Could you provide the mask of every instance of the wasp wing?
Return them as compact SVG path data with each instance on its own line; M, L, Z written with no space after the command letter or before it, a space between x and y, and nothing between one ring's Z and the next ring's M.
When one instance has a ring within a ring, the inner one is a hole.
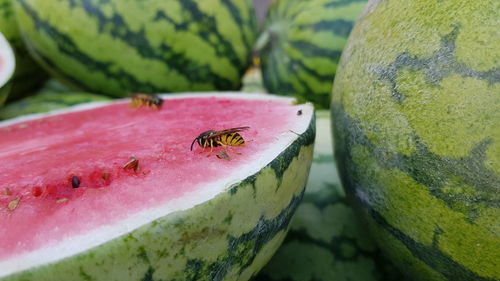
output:
M214 131L216 132L212 134L211 133L210 138L214 138L220 136L233 133L238 132L249 129L251 127L247 126L243 126L245 127L239 127L227 129L226 130Z

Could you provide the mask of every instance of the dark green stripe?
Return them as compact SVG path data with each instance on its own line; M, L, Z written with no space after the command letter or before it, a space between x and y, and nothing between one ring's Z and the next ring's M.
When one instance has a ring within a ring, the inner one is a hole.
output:
M430 267L439 272L448 280L453 281L494 281L497 279L482 277L471 271L467 268L439 250L438 247L439 241L438 241L441 230L436 228L432 246L427 246L417 242L403 232L388 223L382 215L365 204L363 206L377 223L381 227L404 244L409 251L417 258L425 263Z
M342 50L334 50L322 48L309 42L305 41L290 41L289 44L300 51L303 56L310 57L323 57L326 59L333 61L338 62L339 59L342 52Z
M246 53L250 53L252 47L254 43L254 38L249 38L247 33L243 31L245 31L245 27L252 28L256 26L256 22L255 17L249 15L249 21L243 22L240 11L234 4L231 0L221 0L221 3L229 10L232 17L239 28L241 38L244 43L245 51ZM256 15L252 5L251 15Z
M308 23L307 25L297 25L296 28L299 29L310 29L315 32L319 32L323 31L332 32L337 35L347 38L349 35L354 25L353 21L346 20L342 19L336 19L334 20L321 20L317 22L312 24Z
M379 67L376 71L381 79L388 81L391 85L392 96L395 101L401 103L405 100L405 95L399 91L396 83L397 79L398 71L404 68L408 68L416 71L420 70L425 72L427 82L437 87L444 78L454 74L457 74L463 77L468 77L482 80L486 80L489 84L500 83L500 67L495 68L487 71L476 71L464 63L457 61L455 57L456 44L455 42L458 36L461 27L457 23L451 32L441 38L441 45L440 49L430 56L426 58L420 58L408 52L405 52L399 55L392 64L387 67Z
M174 52L169 46L162 44L157 50L150 46L143 30L132 32L127 26L121 15L115 14L108 18L101 12L98 6L94 6L90 0L85 0L81 3L86 12L91 16L95 17L100 29L111 27L110 33L113 38L121 40L136 50L143 56L147 58L165 61L168 67L196 81L211 81L217 89L227 90L239 87L234 82L213 73L208 65L200 65L187 59L183 54ZM155 92L176 90L159 88L153 84L141 81L123 69L117 69L113 62L102 62L96 61L79 49L70 37L62 33L45 21L40 18L36 12L23 0L19 0L22 7L33 20L38 31L43 32L58 42L58 51L71 57L83 65L87 66L90 71L98 71L119 82L123 89L134 91ZM239 72L243 73L246 63L239 60L231 44L217 32L209 32L216 29L215 19L200 12L195 3L188 1L182 1L186 9L192 12L195 20L199 20L204 29L198 34L202 39L208 42L209 35L214 34L220 43L215 50L217 54L229 59L234 66L238 68ZM75 82L77 78L66 75L68 80ZM54 62L47 62L47 64L55 66ZM179 28L185 28L185 26L175 25ZM157 16L157 20L165 18ZM81 86L81 83L74 83Z
M350 4L363 2L367 2L367 0L340 0L338 1L330 1L323 6L326 8L333 8L345 6L349 6Z
M10 1L2 1L4 2L0 3L0 17L4 18L10 18L14 16L12 5Z
M343 136L335 152L340 163L346 163L341 159L350 159L351 150L353 145L362 145L368 149L381 167L388 169L396 168L406 173L417 182L428 187L430 193L444 202L452 209L463 213L465 211L455 208L454 203L458 200L462 200L468 208L468 212L464 213L472 222L476 217L476 204L485 204L491 207L500 208L500 202L498 190L500 179L494 172L485 167L486 151L488 147L493 142L489 138L479 142L467 157L459 158L440 156L432 152L415 133L412 137L418 149L410 155L397 154L388 149L375 146L367 137L361 129L362 127L359 121L352 119L344 110L341 105L334 104L332 108L335 132L336 136ZM457 178L462 179L464 183L471 186L477 192L477 196L451 196L442 190L449 182ZM339 133L339 128L349 128ZM343 170L344 175L353 171ZM345 167L338 167L344 170Z
M142 281L154 281L153 276L155 270L150 266L149 265L148 269L141 280Z
M213 47L218 55L225 58L228 58L232 65L236 66L240 71L242 74L246 69L246 61L240 61L236 52L234 49L232 44L218 32L216 32L217 28L217 23L214 17L208 15L200 11L196 2L191 0L184 0L179 2L190 14L195 22L199 23L200 31L198 35L211 45L209 38L212 33L218 40L218 45Z
M152 84L139 81L127 72L121 69L117 71L113 71L109 70L113 67L113 63L96 61L85 53L78 49L70 37L61 33L47 22L42 20L35 11L27 4L25 0L18 0L26 13L30 16L34 23L38 32L43 32L58 42L58 50L64 54L70 56L83 65L84 65L92 72L101 72L112 79L115 79L120 82L124 89L135 89L146 92L156 92L156 87ZM57 69L56 64L42 54L35 46L31 45L27 42L30 49L45 63L50 66L51 69ZM74 77L70 74L58 72L58 74L68 81L82 89L87 88L87 86L81 83L78 78ZM93 89L98 92L101 89Z
M320 101L319 104L329 103L330 97L330 92L322 93L318 93L311 88L309 79L304 79L299 77L298 73L303 72L308 73L315 82L312 83L324 83L333 84L334 74L327 75L318 73L316 70L309 67L305 64L303 59L296 59L288 58L288 62L269 59L264 55L264 61L270 61L270 63L264 63L262 69L264 78L268 75L271 74L276 76L275 82L272 84L267 84L265 78L264 80L264 84L271 92L275 92L279 94L288 95L291 93L305 94L309 100L315 102ZM295 40L295 43L291 42L295 48L299 48L303 47L306 49L300 49L304 57L309 56L317 56L324 55L329 52L328 50L321 49L306 42L301 43ZM293 86L291 82L293 79L297 79L295 81L300 83L304 90L299 93L297 89ZM277 70L280 65L286 67L285 73L282 73ZM338 53L336 61L338 61L341 51L330 51L330 52L331 54ZM269 70L267 68L270 64L273 68ZM324 59L333 61L332 57ZM323 52L323 54L315 53L316 52ZM280 52L280 50L275 50L275 52Z
M262 71L263 83L267 90L272 93L288 96L293 95L301 102L308 101L314 102L315 106L327 105L330 101L330 92L318 93L312 89L309 84L309 80L298 78L297 71L303 71L306 73L310 74L315 81L321 83L328 83L329 80L333 86L334 75L321 75L314 70L308 67L300 60L292 60L286 64L285 63L263 57ZM304 89L299 92L297 88L292 84L292 80L299 83ZM282 76L278 66L286 66L286 71Z
M95 17L99 26L99 31L105 33L109 32L112 37L125 43L136 50L142 56L146 58L162 61L167 61L168 67L195 81L204 81L207 74L211 73L210 66L197 64L185 57L184 53L176 52L168 45L162 44L157 49L151 46L148 39L145 35L144 29L137 32L132 32L120 14L115 13L109 18L102 12L99 6L93 5L91 0L83 0L82 4L84 9L90 17ZM194 22L200 22L201 32L197 33L201 38L210 45L214 44L209 41L209 34L215 34L224 48L214 48L217 55L229 59L232 65L237 66L241 64L231 44L216 31L216 22L214 18L200 12L195 2L186 1L180 1L193 17ZM214 85L223 89L231 89L231 81L213 74L214 78ZM188 24L184 23L178 24L167 17L168 23L175 26L176 30L186 30ZM103 29L111 27L108 32ZM155 20L159 21L158 14Z
M490 141L480 142L468 157L459 159L439 156L434 154L418 140L418 136L414 136L417 141L418 150L410 156L395 154L387 149L376 147L361 130L361 124L347 115L341 105L332 103L332 117L334 121L334 135L336 135L336 148L337 162L343 165L338 165L344 185L352 196L356 197L356 190L375 189L371 187L362 187L357 181L357 177L363 177L357 169L351 157L353 145L364 145L373 155L373 159L377 161L380 166L387 169L397 168L405 172L416 181L428 187L430 193L444 201L450 208L454 209L453 202L462 198L445 196L440 189L450 180L455 177L462 178L482 196L467 202L471 212L466 214L469 218L474 215L475 205L485 203L493 207L499 207L499 200L488 197L499 196L491 190L500 185L500 179L486 168L484 166L484 156L476 150L483 151ZM414 256L442 274L451 281L486 280L494 280L480 277L439 250L437 240L432 247L426 246L417 242L390 224L374 209L365 202L361 202L370 215L387 231L402 242ZM485 176L489 177L487 181L480 179ZM436 238L440 230L436 229ZM456 279L457 275L463 278Z
M240 274L249 266L250 266L261 249L279 233L287 229L291 219L302 198L304 191L298 195L293 197L287 206L273 219L266 219L261 217L257 224L252 230L237 237L228 236L228 245L227 256L220 258L214 262L209 262L199 259L194 259L188 260L184 275L191 277L187 280L203 280L220 281L224 279L231 268L236 265L240 270Z

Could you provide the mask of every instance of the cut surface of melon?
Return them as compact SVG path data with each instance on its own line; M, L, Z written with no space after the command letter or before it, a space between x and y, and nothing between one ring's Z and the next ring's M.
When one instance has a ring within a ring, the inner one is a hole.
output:
M219 94L203 94L164 95L165 100L160 110L146 107L131 108L126 100L109 103L94 103L46 115L26 117L0 123L0 205L0 277L35 266L64 258L99 245L159 218L180 210L184 210L206 201L260 170L275 158L307 129L313 117L313 109L309 104L293 105L293 99L266 95L233 93ZM203 149L196 144L192 152L189 146L199 134L208 130L222 130L242 126L251 127L238 133L246 140L245 146L233 147L228 152L231 161L218 158L216 154L225 148ZM123 168L132 157L138 159L138 170ZM14 209L8 208L9 202L20 199ZM75 189L75 176L79 183Z
M0 32L0 88L6 84L10 79L14 73L15 65L14 53L4 36Z

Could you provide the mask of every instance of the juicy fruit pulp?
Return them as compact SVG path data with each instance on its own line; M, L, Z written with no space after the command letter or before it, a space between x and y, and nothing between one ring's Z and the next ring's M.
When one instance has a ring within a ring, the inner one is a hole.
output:
M344 182L350 193L357 201L373 234L383 250L407 273L418 280L500 280L499 226L500 208L500 168L499 164L500 138L498 105L500 101L500 54L498 33L500 6L498 1L406 1L372 1L354 29L344 51L334 85L332 108L338 165Z
M0 234L2 238L0 242L0 272L7 270L8 260L24 253L58 244L61 240L121 221L125 222L120 231L129 231L142 223L139 211L158 207L168 211L186 208L204 196L213 196L216 191L209 187L222 178L232 178L235 182L239 175L258 172L261 159L276 156L269 155L269 147L305 129L296 126L297 120L311 117L311 107L291 106L292 100L263 98L245 99L244 95L226 96L216 97L193 97L181 99L167 99L160 110L146 107L132 108L124 101L107 106L26 121L1 125L0 156L3 171L0 180L4 192L0 196L0 204L6 206L15 199L20 199L15 209L1 208ZM208 151L200 153L201 149L188 150L192 140L202 132L211 129L220 130L243 125L250 126L249 130L241 133L248 142L246 146L232 149L241 154L231 154L231 161L218 159L214 154L207 158ZM139 160L139 167L137 171L122 168L133 156ZM151 212L141 218L151 220ZM305 113L300 116L296 115L299 108ZM75 175L79 182L75 188Z

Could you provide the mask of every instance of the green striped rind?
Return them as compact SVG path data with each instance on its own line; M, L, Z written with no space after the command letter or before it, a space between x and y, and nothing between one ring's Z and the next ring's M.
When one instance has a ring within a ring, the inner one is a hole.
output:
M336 171L333 157L329 113L325 111L318 111L316 124L317 132L314 151L314 158L303 199L291 223L291 228L283 244L254 281L311 281L315 280L342 281L402 281L403 279L390 262L382 256L366 231L358 224L352 208L345 195Z
M2 108L0 108L0 120L8 119L24 115L38 113L42 113L64 108L78 104L96 101L110 100L110 97L82 92L62 92L44 91L34 95L18 100L8 104Z
M20 28L32 54L49 70L60 79L76 87L94 92L118 96L125 96L132 92L146 92L151 93L181 91L221 90L238 89L241 85L240 79L249 64L249 56L256 32L256 21L253 7L250 0L127 1L112 0L108 1L36 0L16 0L16 12Z
M0 0L0 30L5 36L14 49L16 57L16 69L13 80L13 85L9 96L9 100L16 99L26 95L37 87L40 86L47 77L47 74L36 64L28 53L23 43L15 20L14 11L12 4L12 0Z
M313 117L308 129L295 141L286 148L279 156L257 173L234 185L225 192L206 202L184 211L180 211L163 217L129 233L93 249L50 265L36 268L1 280L3 281L55 281L80 280L84 281L143 280L204 280L209 281L232 280L249 280L266 263L284 239L290 220L302 197L312 159L315 130Z
M335 80L332 102L333 125L336 144L336 154L343 181L360 206L365 218L382 249L406 272L418 280L500 280L500 172L500 117L498 109L500 102L500 39L498 31L500 24L500 3L494 0L476 1L376 1L370 2L364 16L354 28L341 60L341 64Z
M275 0L271 7L266 22L267 29L263 39L268 43L262 50L262 67L264 84L269 92L284 95L292 95L302 100L312 101L317 108L329 108L331 91L338 62L345 43L355 21L367 1L363 0L319 0L311 1L291 0L287 1L281 0Z

